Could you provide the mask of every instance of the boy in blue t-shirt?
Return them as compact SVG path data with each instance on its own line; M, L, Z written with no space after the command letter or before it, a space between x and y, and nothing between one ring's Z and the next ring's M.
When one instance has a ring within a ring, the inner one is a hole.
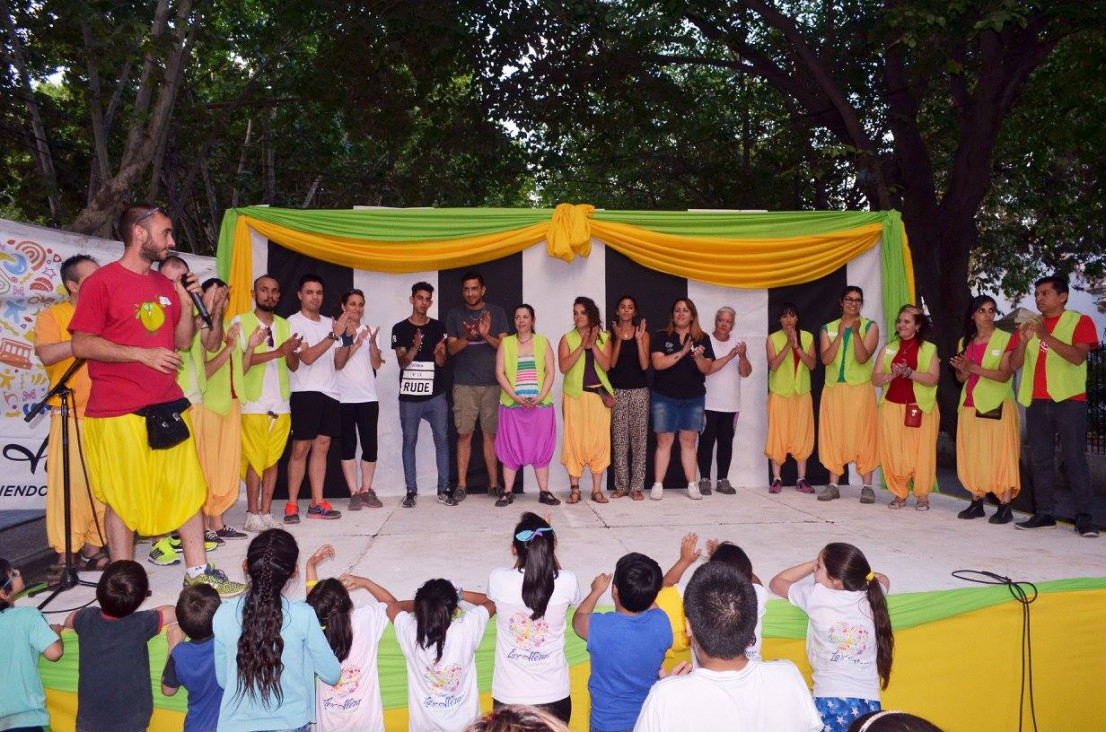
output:
M168 632L169 654L162 676L162 693L167 696L175 695L182 685L188 692L188 708L184 723L184 732L203 732L217 728L223 690L217 683L214 663L214 641L212 621L221 601L217 591L211 585L190 585L181 592L176 605L176 614L179 626L171 626ZM189 640L182 643L185 634Z
M663 580L661 569L656 561L640 553L628 553L617 562L613 580L612 594L616 612L591 615L595 605L612 581L611 575L601 574L593 580L590 593L575 611L573 627L578 636L586 641L591 658L591 672L588 684L591 700L590 728L592 732L620 732L633 729L644 701L657 677L667 650L673 643L672 627L666 613L653 606Z

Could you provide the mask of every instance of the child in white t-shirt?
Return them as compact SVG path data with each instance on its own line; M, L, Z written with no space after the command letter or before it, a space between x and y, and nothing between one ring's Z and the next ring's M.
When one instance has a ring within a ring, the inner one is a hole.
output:
M555 555L556 538L552 526L535 514L528 512L523 514L513 533L512 554L517 558L513 567L496 569L490 574L487 597L498 607L495 662L492 686L493 703L496 708L508 704L527 704L541 707L568 724L571 715L571 703L568 666L565 651L566 618L569 607L580 604L581 595L576 576L570 571L561 569Z
M340 662L342 675L334 686L317 679L316 686L316 732L384 732L384 723L377 660L380 639L387 624L386 605L378 602L364 607L354 608L347 588L358 586L357 577L345 576L340 580L332 578L317 581L317 565L323 560L334 556L334 548L324 544L306 563L306 579L308 588L307 603L315 610L329 645Z
M807 652L814 683L814 701L823 720L825 732L845 732L854 718L880 709L880 691L887 687L891 670L894 641L885 594L889 586L889 578L873 571L863 553L854 546L843 543L830 543L822 550L816 559L785 570L771 580L770 589L808 614ZM799 582L809 575L813 575L813 583Z

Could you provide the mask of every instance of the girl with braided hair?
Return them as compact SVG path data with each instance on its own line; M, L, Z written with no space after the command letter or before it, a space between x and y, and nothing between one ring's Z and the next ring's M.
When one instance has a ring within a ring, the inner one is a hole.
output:
M306 731L315 718L315 676L332 685L339 680L341 671L339 661L329 646L314 610L303 601L291 601L281 595L284 587L297 572L298 548L292 535L280 529L270 529L256 536L250 544L244 566L250 584L245 595L221 605L213 620L216 679L225 691L220 709L219 729L231 732L252 732L264 730Z

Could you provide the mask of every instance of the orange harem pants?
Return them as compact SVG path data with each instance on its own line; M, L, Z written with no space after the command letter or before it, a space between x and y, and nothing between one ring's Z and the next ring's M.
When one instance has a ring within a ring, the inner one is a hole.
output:
M564 396L562 405L564 426L561 462L571 477L580 478L586 465L593 474L599 474L610 465L610 437L611 409L606 407L599 395L585 390L577 397Z
M196 444L201 466L207 485L207 493L202 512L208 516L220 516L237 501L239 491L242 442L239 401L231 400L231 407L226 415L221 415L201 405L193 405L193 421L196 427Z
M915 498L923 498L930 493L936 481L936 444L940 421L939 407L935 406L931 413L922 413L921 425L917 428L904 426L906 405L885 401L879 406L879 453L884 479L891 493L898 498L904 499L908 496L912 480Z
M960 407L956 442L957 454L957 474L961 482L972 494L974 498L983 498L989 491L1000 497L1009 490L1011 500L1019 494L1021 485L1019 465L1020 449L1019 414L1017 404L1013 398L1007 398L1002 405L1002 416L1000 420L981 419L977 417L975 407Z
M105 505L90 494L89 486L78 448L78 434L87 448L87 441L84 420L70 416L69 422L70 502L70 534L72 552L78 552L86 545L102 547L107 539L104 522ZM47 473L46 523L48 544L61 555L65 550L65 534L64 515L65 505L61 415L55 409L51 414L46 467Z
M822 390L819 414L819 461L832 473L843 476L847 463L855 463L857 472L862 475L879 468L879 454L877 446L878 421L875 389L871 383L856 385L838 383Z
M812 454L814 441L814 421L811 394L785 396L769 392L767 403L768 429L764 455L775 462L782 464L790 453L798 461L806 460Z

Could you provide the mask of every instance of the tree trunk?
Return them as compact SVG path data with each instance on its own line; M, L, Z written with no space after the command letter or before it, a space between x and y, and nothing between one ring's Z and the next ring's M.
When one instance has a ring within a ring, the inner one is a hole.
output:
M244 172L247 156L248 149L251 143L252 131L252 119L248 119L245 139L240 154L239 161L235 176L235 182L232 194L231 208L237 208L239 205L239 183Z

